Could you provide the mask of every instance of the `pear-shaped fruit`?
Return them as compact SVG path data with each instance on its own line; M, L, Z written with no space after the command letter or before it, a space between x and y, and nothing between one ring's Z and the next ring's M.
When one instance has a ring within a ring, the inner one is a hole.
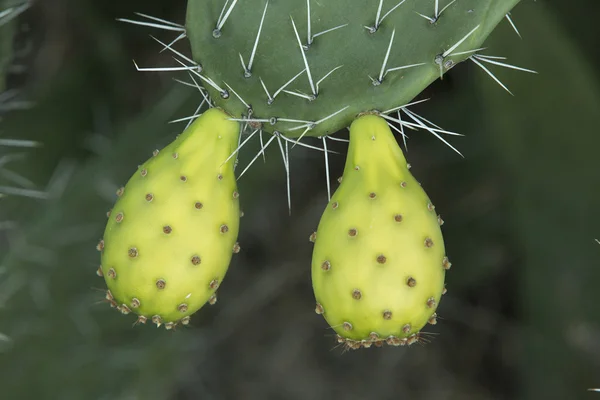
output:
M125 314L132 312L138 315L138 321L144 323L149 319L159 326L163 323L168 330L179 323L187 324L191 315L208 302L216 302L216 290L223 281L233 254L238 247L236 243L239 229L240 210L234 168L235 156L225 162L236 149L240 132L238 123L233 121L221 110L214 108L205 112L174 141L141 165L125 186L117 192L119 198L111 211L104 235L99 247L102 252L100 273L108 285L107 300Z
M436 310L444 290L445 270L451 266L445 254L445 248L440 226L441 222L428 196L413 176L399 146L385 120L376 114L367 114L358 117L350 127L350 143L345 167L341 182L321 218L316 234L310 238L315 242L312 263L312 282L317 303L316 312L322 315L338 335L338 340L353 349L386 343L392 345L412 344L422 339L419 332L428 322L435 323Z

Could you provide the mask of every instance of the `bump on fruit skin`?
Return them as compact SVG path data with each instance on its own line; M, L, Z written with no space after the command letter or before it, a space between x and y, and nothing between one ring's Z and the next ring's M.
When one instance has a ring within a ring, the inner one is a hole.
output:
M312 260L312 282L317 305L315 311L323 316L338 335L338 341L350 349L377 347L384 345L401 346L426 342L427 338L421 330L427 323L436 324L436 313L444 288L445 271L448 263L438 217L427 195L408 169L406 161L393 135L384 119L376 115L364 115L357 118L350 128L350 144L342 181L322 215L317 231Z
M156 325L172 331L178 324L187 325L191 316L204 305L216 301L215 291L224 278L232 256L239 247L237 241L240 214L237 187L233 169L235 158L223 163L238 146L239 124L233 121L222 110L214 108L207 111L169 145L160 151L155 151L152 157L139 167L125 186L117 191L119 196L98 247L102 254L102 268L98 270L107 283L106 301L124 314L133 313L138 315L136 325L150 320Z

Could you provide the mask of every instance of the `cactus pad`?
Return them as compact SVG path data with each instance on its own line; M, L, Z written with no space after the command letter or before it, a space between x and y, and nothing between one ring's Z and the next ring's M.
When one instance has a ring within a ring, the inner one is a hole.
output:
M375 109L383 112L405 105L448 69L471 56L498 24L520 0L427 0L364 1L360 0L298 1L252 0L189 0L185 33L190 41L194 60L198 65L195 71L211 95L215 104L237 118L249 118L263 125L266 132L278 131L289 137L328 135L347 127L359 113Z
M132 312L139 316L138 321L143 322L150 319L159 326L164 323L168 330L178 323L187 324L191 315L207 303L216 301L216 291L224 278L233 253L239 248L236 243L240 216L238 195L234 173L234 158L225 162L237 147L239 135L239 124L228 120L228 116L221 110L213 108L203 114L173 142L141 165L125 186L117 192L119 198L110 213L104 236L98 247L102 254L102 265L97 274L103 275L108 287L107 300L125 314Z
M364 115L357 118L350 127L350 145L341 184L333 196L322 217L317 231L310 239L315 242L312 264L312 276L314 292L317 301L316 312L322 315L338 335L338 340L351 348L379 346L385 343L392 345L413 344L422 338L419 332L428 322L435 323L436 310L444 290L445 270L451 266L446 255L440 226L441 221L426 193L412 175L403 154L385 120L377 115Z

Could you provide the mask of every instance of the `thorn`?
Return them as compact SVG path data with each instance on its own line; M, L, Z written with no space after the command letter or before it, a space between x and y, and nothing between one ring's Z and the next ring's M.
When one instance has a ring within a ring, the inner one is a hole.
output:
M226 0L224 5L223 6L223 7L218 18L216 26L218 26L219 25L224 13L229 1L230 0ZM214 36L214 33L213 34Z
M316 83L316 90L318 96L319 90L319 85L330 75L338 69L343 67L343 65L341 65L334 68L330 71L322 78Z
M337 141L342 142L349 143L349 140L340 138L338 138L328 135L329 136L324 136L327 138L333 141Z
M320 32L312 36L311 45L314 40L315 38L322 35L336 30L347 26L350 24L346 23L326 30Z
M156 21L157 22L162 22L169 25L177 27L184 28L184 26L180 24L170 21L162 19L145 14L139 12L135 12L133 13L141 17Z
M153 72L157 71L161 72L168 71L187 71L196 69L198 68L197 64L196 66L170 67L156 67L144 68L140 68L135 61L134 59L133 62L135 66L137 71L144 72Z
M202 76L200 73L195 70L188 67L187 69L192 73L200 78L220 93L223 98L227 98L228 96L228 92L221 88L211 79L207 77ZM174 59L178 62L183 65L184 65L180 60Z
M504 63L497 61L492 60L492 58L501 59L506 59L502 57L485 56L481 55L474 55L471 57L475 58L480 61L500 66L521 71L537 74L538 72L536 71Z
M144 15L145 14L136 13L136 14L158 22L163 22L164 24L153 23L149 22L138 21L129 19L121 18L115 19L120 22L130 23L135 25L146 26L160 29L165 30L181 32L185 32L185 27L181 25L177 24L164 20Z
M220 32L223 26L229 17L231 13L236 5L238 0L233 0L233 1L230 7L225 14L221 20L221 16L219 17L215 31L218 31L218 37L220 37ZM228 2L228 0L226 0L226 2L222 11L221 10L221 14L222 16L223 11L225 8ZM214 31L213 33L213 37L215 35Z
M277 121L280 122L299 123L310 124L313 122L311 121L301 120L286 118L277 118Z
M311 19L310 4L310 0L307 0L307 44L309 47L312 43L313 38L311 34Z
M261 146L261 150L259 152L253 159L249 164L242 172L238 177L237 180L241 179L241 178L250 167L256 160L266 149L270 144L276 137L273 135L267 142L265 146Z
M316 97L313 95L309 95L299 92L292 92L287 90L283 90L283 92L299 97L304 98L310 101L313 101Z
M435 19L425 15L417 12L415 11L416 14L426 19L432 24L436 22L436 20Z
M177 42L180 40L184 39L187 35L186 36L186 32L184 32L182 33L167 45L167 47L170 48ZM163 48L159 53L161 53L165 50L167 49L167 48Z
M214 107L205 91L198 83L194 78L191 72L188 71L188 73L193 82L195 86L201 94L206 101L210 108Z
M382 66L379 76L378 82L380 83L382 82L389 57L395 34L395 28L394 28L392 33L388 47Z
M380 0L377 11L376 16L375 25L375 29L376 31L379 27L380 23L380 18L383 2L383 0Z
M439 13L437 12L438 6L438 0L436 0L436 6L435 21L433 22L437 22L437 21L443 12L453 4L456 0L453 0L442 9Z
M251 108L246 101L244 101L238 93L229 85L225 82L223 82L230 90L244 105L247 109L249 109Z
M442 54L442 57L445 58L449 55L457 48L470 36L481 26L479 25L478 25L474 28L461 39L456 43L449 49Z
M322 138L325 159L326 177L327 189L328 199L328 203L331 199L330 180L329 165L328 154L327 150L326 137Z
M309 81L313 95L317 96L316 95L316 89L313 82L311 73L302 44L301 43L299 35L294 22L293 18L290 16L292 24L300 49Z
M289 214L291 217L291 198L290 171L289 154L287 140L285 143L285 152L282 145L281 140L281 134L275 130L274 134L277 138L280 149L286 172L287 193L288 203Z
M509 22L513 29L519 37L521 40L522 38L522 37L516 26L512 20L510 16L510 12L508 13L507 13L505 17Z
M269 123L273 120L271 119L258 119L238 118L228 118L228 120L233 121L251 123L256 124Z
M274 100L280 92L281 92L290 84L303 73L306 71L306 68L296 75L291 79L287 82L275 92L272 99L270 100Z
M385 18L389 15L407 0L402 0L395 6L391 9L379 20L379 25L377 26L377 30Z
M288 142L293 143L295 144L292 148L293 149L295 145L299 145L310 149L321 151L325 151L324 149L318 148L318 147L306 144L299 141L301 139L296 140L289 138L284 135L281 135L281 138ZM328 153L338 154L340 153L331 150L327 150Z
M264 148L263 137L263 131L261 130L260 129L259 134L260 144L261 148ZM265 164L266 162L266 157L264 152L262 154L263 156L263 160Z
M251 76L252 67L254 60L262 29L267 10L270 1L267 0L265 6L260 22L259 27L255 41L250 58L248 64L245 68L244 74L247 79ZM240 56L241 59L241 53ZM243 59L242 62L243 65Z
M245 78L246 77L250 77L251 75L250 71L249 70L244 61L243 57L241 53L237 53L239 54L239 56L243 69Z
M400 110L398 110L397 113L399 122L400 122L399 126L399 130L402 137L404 146L406 151L408 152L407 144L406 139L407 139L407 135L404 132L403 127L403 123Z
M259 78L260 82L264 90L267 95L268 100L267 103L270 104L274 101L274 98L272 98L264 82L260 76Z
M423 128L431 133L464 158L464 156L455 148L438 134L437 132L453 135L463 136L457 133L446 131L439 129L432 128L426 125L421 118L415 113L405 108L401 109L412 119L417 123L415 124L396 119L383 114L380 115L385 119L387 119L410 127L410 126Z
M431 128L424 124L422 118L411 111L405 109L404 112L412 119L425 129L430 132L436 137L457 153L464 158L461 152L459 151L453 146L436 133L437 132L458 136L464 136L460 134L453 132L445 131L438 129Z
M346 110L350 106L346 106L341 109L315 122L315 125L317 125L329 119Z
M298 139L298 143L310 129L311 130L316 126L321 123L331 118L347 109L350 106L347 106L313 123L302 125L290 129L287 131L291 131L298 130L304 128L306 128L302 134Z
M469 59L478 66L482 69L497 83L505 90L511 95L515 96L514 95L495 75L475 58L473 56L469 57Z
M239 152L242 147L260 130L257 129L252 132L231 154L221 165L221 167L231 159L235 154Z
M412 64L399 67L396 67L389 69L386 70L383 76L384 77L390 72L396 71L399 70L406 69L419 66L426 65L426 63L419 63L417 64Z
M202 72L202 67L197 63L191 59L180 52L172 48L168 45L159 40L152 35L149 36L156 41L164 47L161 51L161 52L167 49L169 50L191 64L196 67L198 72Z
M473 50L469 50L460 52L455 52L449 55L450 56L455 56L462 55L466 54L473 53L487 49L487 48L483 47L485 48L478 48Z

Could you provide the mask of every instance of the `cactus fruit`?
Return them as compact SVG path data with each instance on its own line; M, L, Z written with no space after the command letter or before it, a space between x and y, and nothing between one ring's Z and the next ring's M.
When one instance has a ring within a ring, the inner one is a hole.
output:
M445 271L450 265L445 250L441 229L441 221L427 195L409 171L409 167L385 120L378 115L368 114L358 117L351 126L349 150L341 183L323 214L316 233L310 237L315 242L312 263L312 282L317 303L316 312L322 315L338 335L338 340L353 349L386 343L393 345L409 345L423 339L419 331L429 322L435 324L436 310L444 290Z
M276 131L293 138L304 136L324 136L348 127L357 114L370 110L391 110L408 103L438 77L458 63L470 58L500 21L520 0L496 0L424 1L408 0L382 1L332 0L324 2L310 1L238 0L188 0L185 33L190 40L194 64L188 67L199 77L215 103L237 118L245 118L262 125L266 133Z
M139 316L138 321L144 323L149 319L159 326L163 323L168 330L180 323L187 324L191 316L207 302L214 303L217 289L225 277L232 255L239 247L236 242L239 229L240 210L232 154L237 147L239 136L239 124L230 120L222 110L214 108L205 112L175 140L144 163L117 194L119 198L111 211L103 238L98 247L102 254L98 275L103 276L108 287L107 300L124 314L132 312Z

